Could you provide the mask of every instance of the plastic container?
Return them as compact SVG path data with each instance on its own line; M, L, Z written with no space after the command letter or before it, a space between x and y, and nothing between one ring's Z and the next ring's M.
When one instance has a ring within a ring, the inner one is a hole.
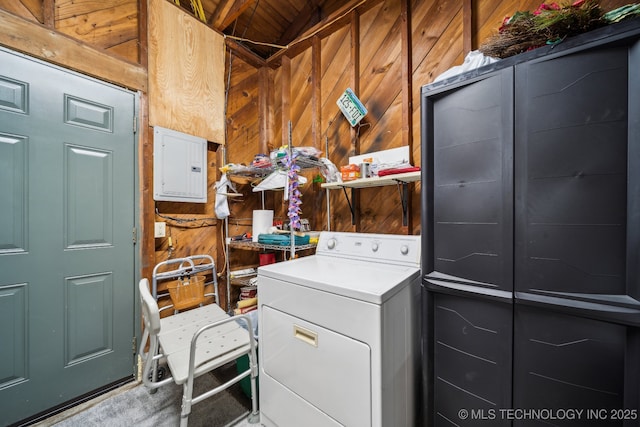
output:
M310 231L309 232L305 232L305 235L309 237L309 244L317 244L319 240L320 231Z
M367 178L371 177L371 164L368 162L362 162L364 163L360 163L359 167L360 171L360 177L363 178Z
M259 256L259 264L260 266L272 264L276 262L275 252L267 252L265 253L260 253Z
M182 310L194 307L200 304L204 301L204 294L205 276L194 276L175 281L166 285L175 310Z
M239 374L245 371L249 368L249 357L246 355L244 355L237 359L236 360L236 369L238 374ZM239 381L242 392L248 397L251 398L251 382L250 377L245 377ZM257 377L256 379L256 393L258 398L259 388L259 382ZM256 346L256 354L258 350Z

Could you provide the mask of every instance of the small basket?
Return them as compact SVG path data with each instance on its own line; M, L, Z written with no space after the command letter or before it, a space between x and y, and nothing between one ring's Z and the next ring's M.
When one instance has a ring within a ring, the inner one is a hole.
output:
M200 304L204 301L204 294L205 276L192 276L166 284L175 310L182 310L194 307Z

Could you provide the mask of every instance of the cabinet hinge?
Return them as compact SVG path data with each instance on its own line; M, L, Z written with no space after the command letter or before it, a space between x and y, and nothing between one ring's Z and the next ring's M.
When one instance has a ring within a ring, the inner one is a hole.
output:
M134 245L137 244L137 231L136 227L133 227L132 234L132 240Z
M133 119L133 132L134 134L138 132L138 120L136 116L134 116Z
M135 337L132 337L132 353L135 355L137 352L137 337L133 336Z

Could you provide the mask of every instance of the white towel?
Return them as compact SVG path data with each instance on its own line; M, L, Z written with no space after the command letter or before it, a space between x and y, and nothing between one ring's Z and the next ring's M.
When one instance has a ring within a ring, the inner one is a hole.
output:
M229 182L226 174L222 174L221 180L216 182L215 210L216 216L219 219L223 219L227 218L230 214L227 198L227 194L228 188L230 183Z

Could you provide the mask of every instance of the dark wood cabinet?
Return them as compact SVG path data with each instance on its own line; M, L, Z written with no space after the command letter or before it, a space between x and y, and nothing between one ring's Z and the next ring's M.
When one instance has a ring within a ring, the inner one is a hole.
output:
M596 420L599 426L636 426L640 424L640 294L640 21L636 20L592 31L553 48L543 48L422 88L422 188L424 376L425 426L478 425L483 420L493 426L585 425ZM571 409L573 418L553 419L544 417L561 416Z

